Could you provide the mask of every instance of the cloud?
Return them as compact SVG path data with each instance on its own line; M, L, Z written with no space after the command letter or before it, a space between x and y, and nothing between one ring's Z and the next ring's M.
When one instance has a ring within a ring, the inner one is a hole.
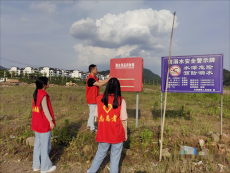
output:
M56 10L56 5L55 3L47 2L42 2L38 4L34 3L30 6L30 8L31 10L42 11L50 14L55 12Z
M110 48L118 48L122 46L129 45L140 45L139 50L150 50L163 49L165 41L166 39L168 42L168 37L171 31L173 15L169 10L162 10L158 11L150 9L139 9L141 10L128 11L117 15L109 14L106 15L102 18L95 21L89 18L84 19L74 22L69 31L72 36L77 39L84 41L84 44L93 46L97 47ZM175 28L179 25L175 22Z
M162 10L158 11L150 9L139 9L141 10L126 11L125 13L121 13L117 15L111 14L106 14L103 18L97 19L95 22L93 19L89 18L79 20L73 23L69 31L72 36L78 40L83 41L83 44L78 44L73 47L77 53L77 57L80 62L84 62L87 65L91 63L100 64L109 63L110 58L129 57L134 57L140 56L147 60L147 62L155 62L155 64L159 65L160 61L155 59L158 55L168 49L169 40L172 27L173 15L169 10ZM177 20L175 22L175 29L178 25Z
M19 21L24 22L31 22L31 20L23 16L23 17L20 18Z
M76 61L81 62L82 67L83 66L87 66L92 63L103 65L103 64L107 64L109 63L111 58L122 57L127 57L129 56L129 52L137 47L137 45L131 45L133 46L126 45L128 46L123 46L119 48L112 49L108 48L97 47L89 46L81 44L78 44L74 46L74 48L78 55L78 60Z

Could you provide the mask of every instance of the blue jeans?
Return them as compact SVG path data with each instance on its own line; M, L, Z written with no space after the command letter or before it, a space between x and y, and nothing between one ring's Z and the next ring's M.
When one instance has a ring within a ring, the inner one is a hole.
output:
M41 171L48 171L53 165L49 157L49 153L51 149L51 131L45 133L41 133L35 132L35 140L33 154L33 169L41 169Z
M90 168L87 171L87 173L96 173L100 166L103 160L107 154L108 150L110 146L111 145L112 145L111 147L110 164L110 173L118 173L119 169L119 163L123 146L123 142L115 144L103 143L99 143L97 152L95 157Z
M89 126L91 131L95 129L94 122L94 116L97 104L88 104L90 110L89 117L87 125L88 128Z

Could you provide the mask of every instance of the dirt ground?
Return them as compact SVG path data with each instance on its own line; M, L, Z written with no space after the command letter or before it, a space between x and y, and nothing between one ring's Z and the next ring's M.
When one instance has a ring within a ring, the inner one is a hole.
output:
M223 136L221 141L214 142L211 136L206 134L210 131L218 135L220 131L220 95L208 94L192 94L168 93L168 97L164 135L163 149L167 149L171 153L171 157L164 157L162 162L158 163L159 157L159 147L160 103L159 99L160 91L160 86L145 86L143 91L140 94L140 98L138 128L135 127L136 117L136 93L122 93L127 103L129 137L128 141L124 143L124 148L122 152L119 169L121 173L141 173L164 172L221 172L221 164L225 172L230 172L230 130L229 126L230 120L230 92L229 88L224 88L223 123ZM84 173L90 167L96 152L98 143L95 140L95 134L90 133L86 128L89 111L88 106L85 102L85 86L73 87L60 87L54 86L48 89L57 123L57 129L51 136L59 136L56 142L53 138L50 156L52 161L57 167L56 173L63 172ZM25 139L35 134L30 130L31 114L31 105L32 95L34 88L30 86L12 86L10 87L1 87L0 94L1 99L0 106L0 173L6 173L33 172L32 165L33 147L25 146ZM183 145L197 148L199 151L199 139L203 139L206 143L206 146L210 151L208 159L197 157L177 157L174 151L178 153ZM97 173L109 173L110 154L108 153ZM218 144L223 144L222 155L219 154ZM62 143L57 142L62 135ZM197 165L198 161L202 161L202 165ZM100 91L102 93L105 89L103 86ZM68 132L66 135L65 130Z

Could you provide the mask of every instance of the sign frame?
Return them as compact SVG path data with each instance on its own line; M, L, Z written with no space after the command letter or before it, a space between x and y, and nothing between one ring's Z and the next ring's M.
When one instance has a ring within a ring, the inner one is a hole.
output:
M194 55L176 56L171 56L171 60L176 59L196 58L205 58L213 56L216 58L220 58L220 62L218 68L219 66L219 81L220 79L219 90L217 91L209 91L211 90L205 91L206 90L198 91L184 90L174 89L168 88L167 91L168 92L188 93L213 93L222 94L223 92L223 54L205 54L203 55ZM166 67L168 67L168 61L165 61L170 57L166 56L161 58L161 92L165 92L166 77L167 73L167 69L163 68ZM175 66L175 64L170 64L170 70L172 66ZM170 77L175 77L171 75L170 73ZM179 64L178 66L181 68ZM205 77L201 79L205 79ZM215 85L215 82L214 83Z

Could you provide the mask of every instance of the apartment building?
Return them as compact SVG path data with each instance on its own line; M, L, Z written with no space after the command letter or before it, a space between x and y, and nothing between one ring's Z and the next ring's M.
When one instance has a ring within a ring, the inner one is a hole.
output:
M21 73L21 75L30 74L36 74L34 75L42 74L43 76L52 77L57 77L59 76L64 77L79 78L83 80L86 80L90 74L85 72L77 70L64 70L56 68L44 67L35 68L33 67L27 67L23 68L15 67L11 67L9 71L10 73L14 72L15 74L19 76ZM98 75L96 76L100 79L98 80L103 80L108 78L102 75Z

